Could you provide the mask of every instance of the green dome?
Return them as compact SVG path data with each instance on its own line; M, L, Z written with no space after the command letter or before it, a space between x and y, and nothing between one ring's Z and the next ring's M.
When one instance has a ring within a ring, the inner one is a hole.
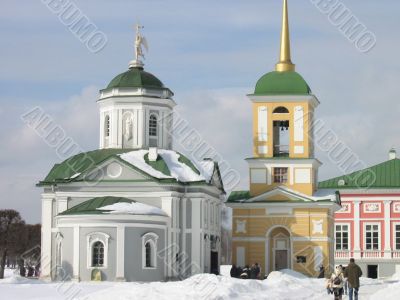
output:
M161 81L156 77L152 74L145 71L140 67L132 67L127 71L118 75L108 84L107 89L112 88L141 88L162 89L166 89Z
M256 85L254 95L306 95L311 94L311 90L307 83L299 73L292 71L287 71L283 72L273 71L262 76L258 81Z

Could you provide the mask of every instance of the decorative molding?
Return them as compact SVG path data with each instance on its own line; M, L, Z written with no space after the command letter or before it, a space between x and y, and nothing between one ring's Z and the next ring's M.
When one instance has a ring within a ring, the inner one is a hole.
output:
M400 202L394 202L393 205L393 212L396 213L400 213Z
M312 234L323 234L323 219L319 220L312 220L313 225Z
M342 208L339 210L335 212L337 213L351 213L351 203L342 203Z
M236 229L235 233L245 233L245 234L247 233L246 226L247 220L236 220Z
M108 265L108 250L110 235L107 234L102 232L92 232L88 234L86 238L87 242L87 268L90 269L106 269ZM103 243L104 249L104 262L103 266L92 266L92 248L94 243L99 242Z
M373 202L375 203L363 203L363 212L366 213L381 213L382 209L381 207L381 203L377 202Z

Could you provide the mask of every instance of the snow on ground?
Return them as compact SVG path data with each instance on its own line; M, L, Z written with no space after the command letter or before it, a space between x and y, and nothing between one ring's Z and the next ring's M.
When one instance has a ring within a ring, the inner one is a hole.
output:
M174 282L128 283L102 282L103 283L85 282L46 283L40 280L27 279L16 276L11 273L5 272L11 276L0 281L0 299L24 300L28 299L39 300L75 300L135 300L143 299L170 300L199 300L203 299L212 300L234 299L241 300L261 300L265 299L278 300L304 299L318 300L333 299L333 295L327 295L325 287L325 280L309 278L290 270L284 270L280 272L272 272L268 279L262 281L258 280L242 280L229 277L229 266L222 266L221 271L226 276L217 276L209 274L199 274L183 281ZM400 281L385 281L362 278L359 300L370 299L389 300L400 299ZM345 295L344 300L349 299Z
M107 210L109 214L125 214L148 215L156 215L167 216L167 214L161 209L160 208L145 204L137 202L128 203L124 202L122 203L117 203L97 208L99 210Z

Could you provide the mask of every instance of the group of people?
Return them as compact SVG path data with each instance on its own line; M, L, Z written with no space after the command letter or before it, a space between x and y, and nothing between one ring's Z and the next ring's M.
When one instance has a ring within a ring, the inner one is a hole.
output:
M247 265L243 268L239 266L238 268L235 264L233 264L230 272L230 276L234 278L249 279L260 279L261 272L261 268L257 262L250 267Z
M347 267L343 267L342 265L337 266L335 270L327 280L327 286L326 284L328 294L333 294L335 300L341 300L343 295L349 295L349 300L353 300L354 295L354 300L358 300L358 293L360 285L360 281L359 279L362 275L361 268L356 264L354 259L352 257ZM321 277L322 270L320 270L320 275Z

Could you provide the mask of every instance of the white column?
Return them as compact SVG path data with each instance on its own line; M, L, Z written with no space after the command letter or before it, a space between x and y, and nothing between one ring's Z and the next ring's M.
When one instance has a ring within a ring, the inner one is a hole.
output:
M68 197L58 197L57 200L57 213L59 214L68 209Z
M354 258L361 258L361 256L360 249L361 251L360 244L360 200L355 200L353 201L354 207L354 220L353 224L354 228L354 236L353 241L354 239L354 245L353 249L354 251L354 255L353 253Z
M173 249L172 238L172 234L175 232L171 230L174 226L174 221L173 202L173 198L171 197L162 197L162 210L170 217L171 221L168 226L167 231L166 249L168 249L165 254L167 258L163 260L166 261L167 267L167 275L168 277L172 277L172 267L173 259L172 255Z
M124 243L125 241L125 227L121 225L117 225L117 244L116 271L116 280L119 281L125 281L124 273L124 265L125 257L124 253L125 247Z
M80 227L77 225L73 227L73 280L76 281L80 281L80 232Z
M197 274L202 272L201 257L202 254L203 240L204 239L202 227L202 222L203 216L201 214L205 212L201 210L202 204L202 198L191 198L192 209L191 212L191 218L192 222L191 227L192 236L191 255L191 271L192 275Z
M52 231L53 209L54 194L42 194L42 217L41 236L42 234L41 241L41 277L44 279L49 279L51 278L52 244Z
M385 200L384 203L384 226L385 238L384 253L384 257L387 258L391 258L391 221L390 217L391 211L391 202L393 202L389 200Z

